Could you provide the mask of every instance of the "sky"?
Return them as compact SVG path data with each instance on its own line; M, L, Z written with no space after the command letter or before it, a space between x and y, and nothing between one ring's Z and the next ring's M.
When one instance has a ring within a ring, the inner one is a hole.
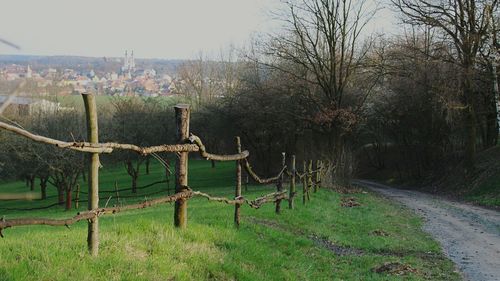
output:
M248 43L254 34L272 32L280 26L269 13L279 7L279 0L142 0L138 1L124 0L88 0L84 1L68 0L0 0L0 38L20 46L22 50L17 50L0 43L0 54L61 55L74 55L100 57L120 57L127 50L134 50L135 57L144 58L186 59L197 57L201 53L214 55L231 45L241 47ZM374 22L368 29L387 31L393 23L393 17L387 9L379 12Z

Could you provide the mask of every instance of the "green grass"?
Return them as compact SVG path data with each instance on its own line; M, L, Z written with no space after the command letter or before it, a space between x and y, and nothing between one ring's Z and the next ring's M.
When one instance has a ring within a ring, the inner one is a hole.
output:
M500 173L497 173L486 180L479 185L479 187L468 193L463 197L468 201L485 206L496 207L500 207Z
M288 210L285 203L281 215L274 214L274 205L267 205L257 211L246 206L242 207L242 226L237 230L233 225L234 207L197 198L189 201L189 220L187 229L181 230L173 228L173 205L164 205L100 218L100 253L98 258L89 257L86 248L86 222L80 222L70 228L41 226L19 227L4 230L5 238L0 240L0 280L290 280L459 280L450 261L444 258L437 243L420 230L422 221L407 210L370 193L350 194L363 205L352 208L340 207L340 198L344 196L332 191L322 189L312 196L311 202L304 207L298 199L296 210ZM210 169L210 162L190 160L189 184L193 189L231 197L234 193L234 163L218 163L216 169ZM129 180L123 167L104 167L101 172L101 188L106 189L117 180L121 188L127 186ZM393 260L409 265L417 271L401 276L375 273L370 270L374 267ZM56 208L31 212L3 211L7 218L24 216L65 217L75 214ZM337 255L317 240L361 251L363 254ZM273 186L249 186L249 191L243 193L248 199L273 191ZM158 165L153 165L151 174L140 179L139 185L161 180L163 173ZM26 191L24 183L9 183L0 186L0 191ZM2 202L0 208L7 205L22 207L48 204L52 202ZM139 192L147 193L166 189L166 185L162 184ZM388 236L373 236L372 231L384 231ZM144 199L143 195L136 199L127 199L127 203ZM114 204L113 197L108 204Z

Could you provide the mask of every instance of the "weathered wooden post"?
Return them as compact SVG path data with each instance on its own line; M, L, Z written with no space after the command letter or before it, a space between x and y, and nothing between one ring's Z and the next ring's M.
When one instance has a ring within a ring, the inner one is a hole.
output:
M319 183L319 187L321 188L322 187L321 183L322 185L322 175L324 167L323 162L321 159L319 162L319 167L320 165L317 177L317 179Z
M307 175L306 162L307 161L303 160L303 174L302 178L303 192L303 202L304 206L306 204L307 194L308 193L307 188Z
M310 200L309 195L309 194L311 190L313 187L313 182L312 178L313 174L312 165L313 161L311 160L309 160L308 167L307 175L308 181L308 197Z
M189 105L185 104L179 104L175 106L175 116L177 132L177 143L182 144L186 143L189 137L189 124L190 116ZM175 178L176 180L175 193L183 192L188 185L188 152L179 152L176 161L176 171ZM187 199L181 198L175 201L174 218L174 226L181 228L187 228Z
M320 165L320 161L318 160L316 160L315 177L314 183L315 181L314 188L314 192L317 192L319 188L320 180L319 181Z
M119 206L120 204L119 194L118 185L117 181L115 181L114 185L115 193L116 201L116 205Z
M75 199L75 209L78 209L79 207L80 191L80 185L78 184L76 184Z
M99 153L92 153L90 156L90 162L88 179L88 210L96 210L99 206L99 185L98 181L99 165ZM97 110L95 96L91 94L82 94L84 102L86 114L87 132L88 141L91 143L98 143L98 129ZM99 249L99 240L98 217L96 216L88 220L88 232L87 241L89 253L93 256L97 256Z
M296 159L295 155L292 155L291 160L291 173L290 182L289 201L289 209L294 209L294 202L296 191L295 183L296 169Z
M284 173L285 172L283 172L280 177L279 181L277 185L277 191L279 192L283 191ZM276 214L279 214L281 209L281 199L277 199L279 200L276 200L276 206L275 210ZM282 168L284 168L286 164L286 156L285 152L282 152Z
M241 198L241 194L242 190L241 191L242 183L242 171L241 160L236 160L236 180L235 195L235 199L237 199ZM240 218L241 204L235 204L235 210L234 221L237 228L239 228L240 222ZM241 152L241 143L240 138L238 135L236 138L236 149L238 154L242 153Z

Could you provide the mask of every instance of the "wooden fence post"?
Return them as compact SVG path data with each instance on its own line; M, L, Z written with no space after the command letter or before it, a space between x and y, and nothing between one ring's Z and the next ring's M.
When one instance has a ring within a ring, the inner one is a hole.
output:
M76 188L75 201L75 209L78 209L79 207L80 191L80 185L78 184L76 184Z
M120 202L119 195L118 185L117 181L115 181L114 186L115 191L116 203L117 206L120 206Z
M319 162L320 167L319 169L317 178L320 185L319 187L321 188L322 187L321 183L322 185L322 175L324 167L323 166L323 162L321 159Z
M235 199L239 199L241 196L242 188L242 170L241 161L237 159L236 164L236 180L235 195ZM239 228L240 224L240 216L241 204L235 204L235 210L234 221L237 228ZM236 144L237 154L241 153L241 143L240 138L238 135L236 138Z
M307 175L308 181L308 195L313 187L313 183L312 176L313 173L312 166L313 161L311 160L309 160L308 167Z
M277 185L277 191L280 192L283 190L284 172L283 172L280 177L279 181ZM279 200L276 200L276 206L275 210L276 214L279 214L281 209L281 199L277 199ZM286 156L285 152L282 152L282 168L285 167L286 163Z
M304 206L306 204L307 194L307 175L306 162L307 161L303 160L303 174L302 178L303 192L303 202Z
M99 208L99 184L98 180L99 166L99 153L92 153L90 156L90 162L88 179L88 210L94 210ZM91 143L98 143L98 120L95 96L91 94L82 94L84 102L86 114L87 132L88 141ZM98 217L94 217L88 220L88 230L87 243L89 252L93 256L97 256L99 249L99 238Z
M291 175L290 182L289 201L289 209L294 209L294 202L296 191L295 183L296 169L296 159L295 155L292 155L291 160Z
M315 180L313 181L315 182L314 187L314 192L317 192L319 188L319 182L320 184L319 176L320 170L319 172L320 166L320 161L318 160L316 160L315 176Z
M182 144L186 143L189 137L189 124L190 116L189 105L185 104L179 104L175 106L175 117L177 132L177 143ZM188 186L188 152L179 152L176 161L176 169L175 176L176 182L175 191L176 193L181 192ZM176 199L174 213L174 226L181 228L187 228L187 199L182 198L177 200Z

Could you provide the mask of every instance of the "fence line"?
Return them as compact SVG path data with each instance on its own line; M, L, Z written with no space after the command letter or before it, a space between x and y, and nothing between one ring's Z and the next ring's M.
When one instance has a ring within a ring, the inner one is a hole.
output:
M88 220L88 235L87 239L89 251L93 256L97 256L99 245L98 230L98 218L103 215L113 214L128 210L141 209L165 203L175 202L174 215L174 226L182 228L187 227L187 201L191 198L196 196L205 198L210 201L218 202L235 205L234 221L236 226L240 225L241 206L245 204L256 209L267 203L276 203L276 213L280 214L280 204L282 200L288 200L290 210L294 207L295 187L295 177L302 179L304 204L306 199L310 200L310 191L314 188L315 193L326 167L317 160L315 170L312 169L312 160L308 161L308 168L303 161L303 174L298 173L295 166L295 155L292 156L292 171L287 170L285 153L282 154L282 168L276 176L267 178L262 178L257 175L248 161L249 151L241 151L241 143L239 137L236 138L236 154L226 155L209 154L200 138L189 133L189 121L190 117L189 106L180 104L175 106L175 117L177 128L177 144L142 147L130 144L110 143L98 143L97 113L94 95L83 95L85 106L89 142L66 142L34 134L23 129L1 122L0 128L21 135L34 141L54 145L59 148L75 150L92 154L91 163L91 168L89 172L88 211L77 213L74 217L63 219L31 218L7 219L0 219L0 236L3 237L3 230L10 227L32 225L69 226L79 221ZM175 194L134 204L122 206L99 208L98 204L99 196L98 178L99 154L104 153L111 153L114 149L129 150L144 155L160 152L175 152L179 155L176 160L175 189ZM236 162L236 175L235 198L216 197L200 191L193 191L188 185L188 152L199 152L202 157L208 160ZM249 200L243 197L241 191L241 184L242 168L259 184L276 183L276 191L257 198L253 200ZM284 178L285 173L290 177L290 191L283 190Z
M202 157L208 160L223 161L232 161L246 158L250 155L248 151L244 151L238 154L230 155L220 155L208 153L200 138L195 135L190 135L189 140L193 143L189 144L168 144L146 147L142 147L131 144L124 144L108 142L104 143L76 142L68 142L55 139L34 134L28 131L0 121L0 128L17 134L37 142L53 145L59 148L63 148L75 150L80 152L95 153L112 153L115 149L132 151L144 156L155 153L166 152L170 153L177 152L199 152Z
M242 197L233 199L229 199L224 197L217 197L198 191L192 191L189 187L185 187L185 191L168 196L150 200L147 200L141 203L113 207L103 208L81 212L71 218L59 219L36 218L0 219L0 237L4 238L3 231L4 229L17 226L37 225L60 226L64 226L68 227L73 224L82 220L87 220L99 217L103 215L115 214L121 212L129 210L143 209L161 204L173 202L180 199L188 199L196 196L203 197L211 201L225 203L231 205L240 205L247 204L251 207L256 209L260 208L263 204L274 202L277 200L288 199L288 197L285 190L281 192L274 192L252 200L247 200Z

